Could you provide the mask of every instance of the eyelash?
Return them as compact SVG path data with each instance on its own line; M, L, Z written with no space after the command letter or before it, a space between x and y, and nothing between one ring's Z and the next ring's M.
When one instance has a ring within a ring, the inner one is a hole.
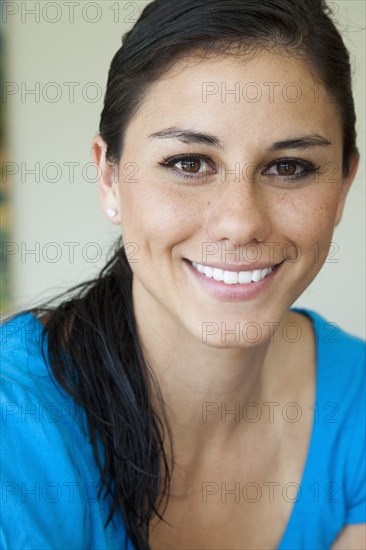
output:
M191 154L186 154L167 158L163 157L163 161L158 164L166 168L171 168L175 175L184 179L195 180L202 180L203 176L212 175L205 172L199 172L196 174L183 173L185 172L174 167L177 163L185 160L205 162L207 164L214 164L210 158L203 155ZM283 176L279 174L268 174L272 178L276 177L286 181L293 181L302 179L308 176L309 174L318 172L320 167L316 167L310 162L295 158L280 158L273 161L265 166L265 170L268 170L273 167L282 164L295 165L303 170L300 173L288 176Z

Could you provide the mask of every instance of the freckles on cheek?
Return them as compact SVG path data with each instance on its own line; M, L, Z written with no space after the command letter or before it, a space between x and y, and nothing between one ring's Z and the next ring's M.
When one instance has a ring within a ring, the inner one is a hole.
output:
M275 215L278 221L278 227L283 237L288 240L300 246L305 251L310 249L317 242L323 242L331 239L334 227L334 212L330 205L321 197L317 196L316 198L311 194L304 194L296 200L293 200L286 205L286 213L283 209L279 208Z
M126 232L130 234L132 238L144 241L154 240L155 241L161 241L162 246L170 240L179 241L180 236L186 238L187 234L196 223L200 221L194 213L195 209L190 199L186 196L176 191L160 187L153 181L150 185L142 185L135 189L133 193L128 193L122 201L124 203Z

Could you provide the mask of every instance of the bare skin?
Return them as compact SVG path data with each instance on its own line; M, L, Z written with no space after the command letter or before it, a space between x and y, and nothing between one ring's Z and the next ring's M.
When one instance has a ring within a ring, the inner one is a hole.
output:
M125 243L135 243L137 254L132 262L134 306L142 347L161 388L174 438L175 463L171 495L165 517L172 527L154 520L151 527L152 550L204 548L276 548L284 532L294 504L279 498L275 506L262 497L257 503L222 501L218 495L211 496L203 503L202 484L208 481L220 484L275 481L282 485L291 482L300 484L311 434L312 414L306 414L300 423L280 422L222 422L219 417L203 423L202 412L207 403L226 403L228 410L234 403L297 402L306 411L315 399L315 345L309 319L288 310L317 274L325 259L335 225L339 222L348 190L357 171L358 157L353 157L348 177L342 175L342 128L335 104L325 101L328 92L320 85L320 101L314 101L315 76L302 62L277 54L264 53L256 59L213 58L197 63L181 61L160 81L154 84L127 128L123 153L118 168L106 163L106 147L99 135L94 139L93 154L103 173L99 185L102 209L115 208L118 215L111 221L121 225ZM226 263L220 252L224 244L226 252L239 253L241 269L250 270L249 250L252 245L261 251L261 261L268 265L283 264L269 285L252 299L224 300L211 293L187 266L187 260L208 265ZM224 102L221 93L202 99L203 83L225 83L228 90L235 89L235 83L255 82L264 92L261 101L236 100L231 94ZM172 127L212 135L220 141L222 146L152 135ZM296 179L286 179L273 163L284 158L309 162L316 170ZM197 179L184 179L181 175L193 172L178 159L174 168L160 165L168 158L185 154L202 155ZM289 82L296 82L303 93L296 103L279 91L272 100L264 96L265 82L277 82L283 91ZM275 150L275 143L305 136L320 136L322 145L294 146ZM260 329L256 338L223 334L222 328L242 327L255 322ZM290 345L281 331L289 323L298 324L302 338ZM202 338L203 327L206 322L216 323L221 329L207 341ZM216 254L203 258L203 244L214 243ZM131 166L138 168L135 183L130 181ZM302 254L294 262L293 243ZM231 171L238 162L240 166L240 178ZM268 243L276 243L271 258ZM314 244L320 253L315 262ZM154 407L159 410L158 400L153 396ZM222 163L228 168L222 179ZM276 329L272 339L269 324Z
M150 539L153 550L167 550L171 548L230 549L254 549L277 548L283 535L294 506L292 501L300 484L311 436L313 416L311 407L315 400L315 348L310 320L300 314L291 312L286 317L288 322L296 323L301 329L303 334L300 345L289 344L283 350L284 358L274 390L254 401L254 405L246 407L246 401L230 401L223 403L219 394L214 398L210 398L197 414L201 414L202 423L198 430L211 430L212 444L207 449L204 443L194 456L188 455L189 441L197 435L197 428L181 422L181 418L174 419L174 434L178 434L175 450L175 464L169 501L164 517L170 525L160 522L158 518L152 522ZM227 440L215 442L216 433L224 423L227 429ZM295 423L290 421L301 411L301 419ZM251 422L257 415L262 415L259 421ZM287 405L291 402L296 403L296 408ZM218 408L213 408L211 403L218 403ZM283 497L284 491L288 491L288 498Z

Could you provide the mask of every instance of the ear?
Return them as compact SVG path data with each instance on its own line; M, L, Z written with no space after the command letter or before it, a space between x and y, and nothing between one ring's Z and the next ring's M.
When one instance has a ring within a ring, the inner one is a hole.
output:
M92 155L95 163L97 164L99 176L98 185L99 197L102 208L105 214L112 223L117 224L121 223L118 174L118 165L110 162L106 159L107 145L98 133L94 137L92 144ZM107 212L111 209L115 210L116 214L112 216Z
M360 158L360 154L356 154L351 157L348 176L342 180L340 194L339 199L335 221L335 227L340 222L342 215L347 195L356 175L359 163Z

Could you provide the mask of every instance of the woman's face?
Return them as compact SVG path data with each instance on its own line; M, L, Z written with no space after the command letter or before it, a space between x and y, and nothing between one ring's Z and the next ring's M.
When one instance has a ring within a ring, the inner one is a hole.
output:
M101 192L103 208L114 207L119 211L114 221L121 224L127 253L134 276L133 291L136 308L158 324L168 322L178 330L185 330L201 341L219 347L252 345L264 342L283 315L318 273L327 255L334 227L340 218L346 194L356 169L357 159L352 163L351 175L346 180L342 176L342 130L335 104L304 64L292 58L275 54L263 53L255 59L214 57L203 61L182 60L161 80L154 84L127 128L124 149L119 166L118 183L113 185L107 177L102 178Z

